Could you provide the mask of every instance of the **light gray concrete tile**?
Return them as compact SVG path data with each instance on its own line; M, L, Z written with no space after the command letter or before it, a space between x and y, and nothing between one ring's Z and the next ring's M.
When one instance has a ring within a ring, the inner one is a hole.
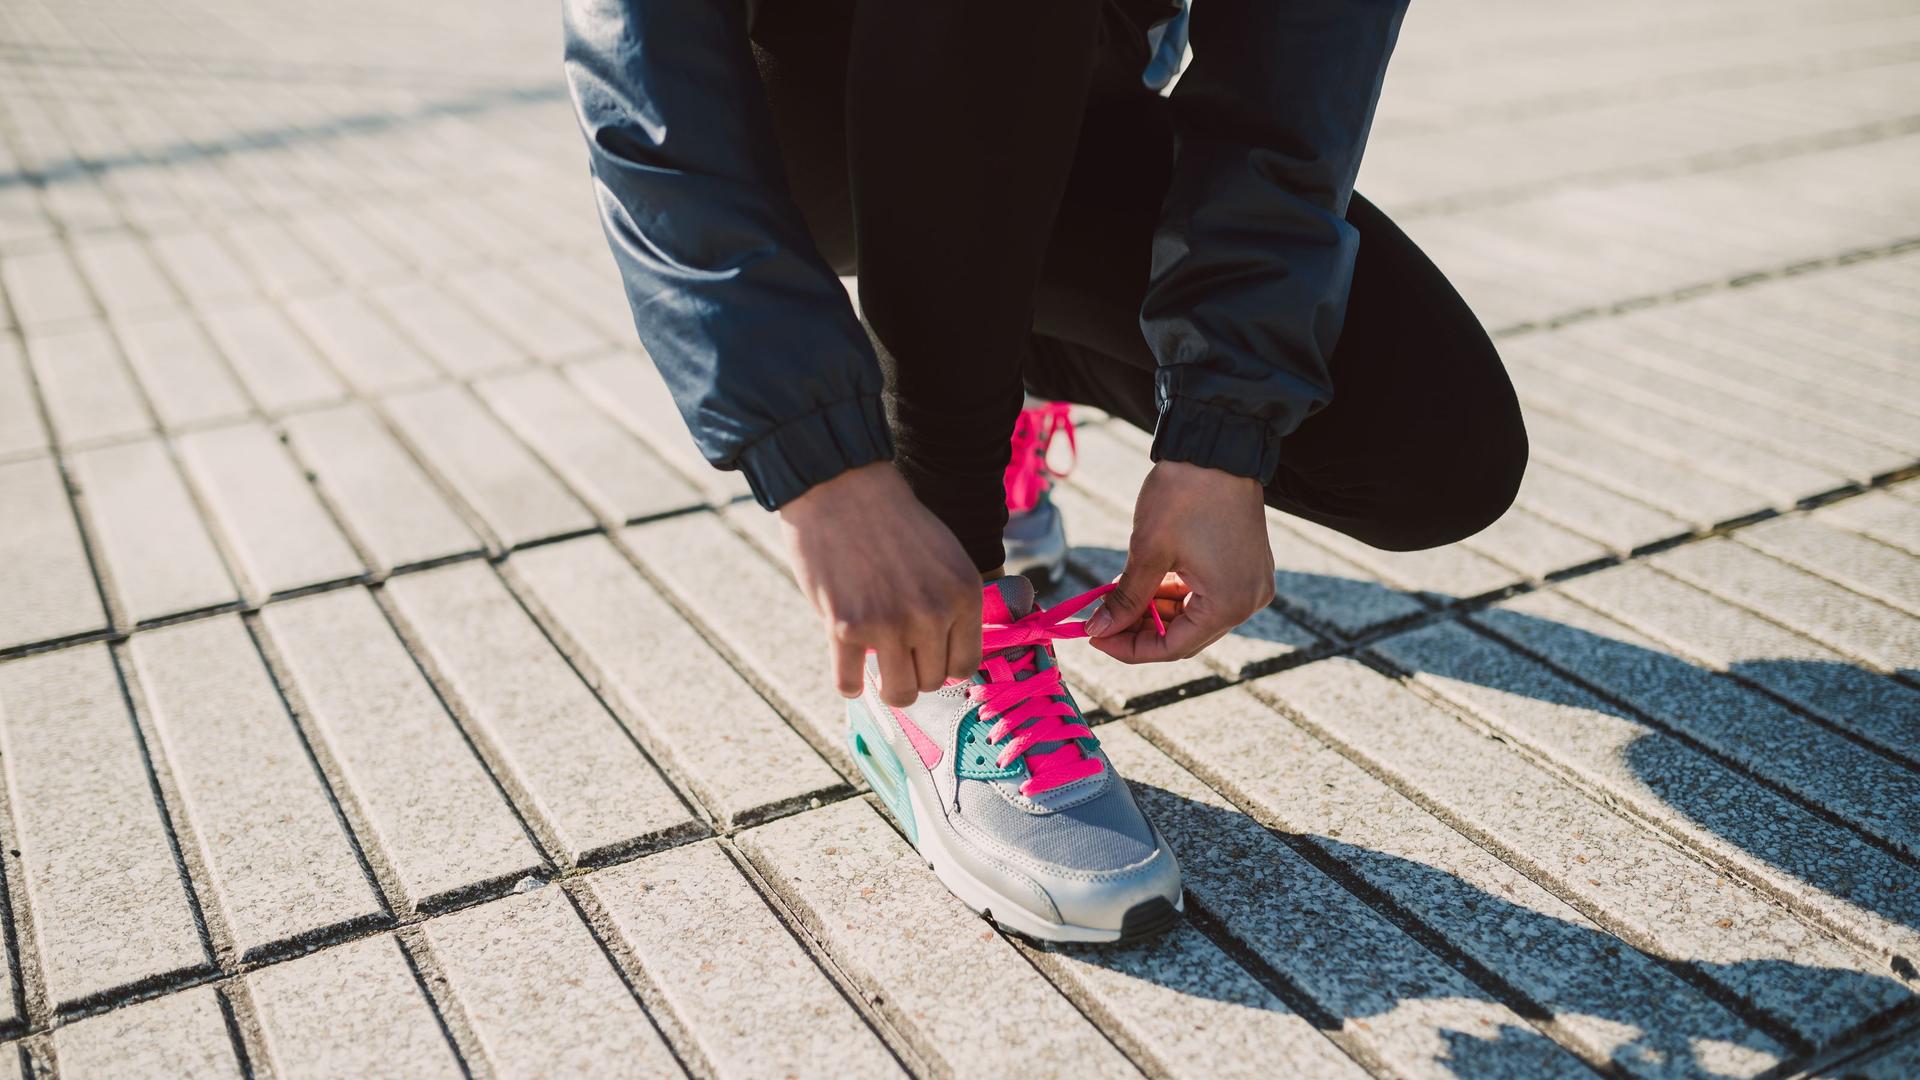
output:
M1554 594L1534 594L1476 616L1476 620L1552 664L1730 760L1910 853L1920 846L1920 824L1898 808L1920 804L1920 774L1802 717L1770 698L1662 650L1655 641L1607 617Z
M480 320L478 316L431 283L422 281L405 281L370 290L366 297L399 325L444 370L459 378L523 367L530 359L503 335Z
M342 279L353 281L394 277L402 274L407 268L392 252L344 213L325 210L298 214L287 219L289 230L297 236Z
M149 242L154 254L178 285L188 296L201 303L215 302L249 296L255 292L255 279L226 249L213 234L204 232L163 233L152 237Z
M99 1015L56 1029L53 1039L61 1076L84 1080L137 1076L240 1080L244 1074L216 994L212 987L200 987Z
M392 579L386 588L467 720L467 729L489 754L503 783L560 856L570 864L616 854L683 835L697 828L686 807L486 566L468 562Z
M152 984L206 968L209 963L143 762L143 750L106 645L94 645L54 652L0 665L0 745L33 923L33 939L20 947L36 950L49 997L56 1008L76 1006L122 986ZM0 976L0 1017L17 1018L10 975Z
M1851 1080L1907 1080L1920 1072L1920 1038L1909 1032L1904 1036L1896 1039L1892 1044L1877 1050L1863 1058L1849 1061L1839 1068L1815 1075L1836 1075Z
M440 377L437 369L359 296L351 293L337 292L299 297L288 303L285 310L355 390L363 394L378 394L429 383Z
M1690 469L1680 463L1575 426L1547 413L1530 416L1528 428L1532 452L1547 462L1653 506L1702 528L1742 518L1773 507L1774 499Z
M284 295L311 288L325 287L333 281L331 273L296 240L281 221L270 217L253 217L237 223L229 223L219 235L270 291Z
M356 587L271 605L261 616L303 706L307 722L329 753L346 790L339 797L359 807L365 834L391 868L413 909L429 908L536 870L543 861L482 765L369 594Z
M617 524L701 505L701 495L553 371L543 369L492 378L475 383L475 390L510 428L535 450L604 520Z
M1345 1043L1387 1072L1410 1076L1451 1076L1464 1060L1481 1076L1530 1076L1556 1073L1575 1067L1570 1056L1330 878L1132 731L1116 730L1102 735L1103 746L1179 857L1189 894L1230 934L1338 1023Z
M246 978L276 1076L320 1078L354 1076L460 1077L464 1073L396 940L384 934L255 971Z
M717 470L701 456L663 381L645 356L619 354L569 364L563 371L592 400L676 468L713 503L723 503L751 493L742 473Z
M107 621L62 478L50 458L40 457L0 465L0 520L8 523L0 532L0 595L8 599L0 608L0 647L52 640L102 629Z
M1298 1076L1358 1078L1369 1075L1316 1028L1258 982L1191 924L1179 924L1156 941L1128 947L1057 947L1028 954L1066 994L1120 1038L1134 1056L1152 1061L1159 1073L1172 1077L1243 1078Z
M62 446L72 447L151 431L154 424L121 357L116 342L102 324L93 322L70 325L59 332L28 336L27 349L56 438Z
M390 397L384 403L403 433L434 469L444 476L506 548L530 541L588 529L595 524L590 512L561 485L552 474L463 388L446 386Z
M1663 647L1766 688L1859 737L1914 760L1920 760L1920 694L1812 640L1638 563L1567 581L1560 591L1658 640Z
M1499 564L1462 543L1416 551L1387 551L1374 548L1360 541L1314 523L1294 518L1283 518L1287 527L1367 569L1386 583L1442 602L1480 597L1517 584L1521 577L1512 569Z
M682 1074L676 1060L559 887L553 885L427 922L425 934L493 1069L501 1076L574 1075L655 1077Z
M1589 1060L1609 1063L1628 1075L1647 1076L1751 1075L1766 1071L1784 1061L1789 1051L1651 959L1626 946L1549 892L1253 698L1236 690L1142 714L1134 723L1269 828L1305 838L1449 943L1541 1007ZM1724 1048L1710 1062L1700 1059L1716 1045Z
M1818 513L1811 515L1791 515L1759 523L1735 535L1738 542L1904 611L1910 615L1920 615L1920 558L1829 523Z
M129 362L163 426L176 428L245 417L252 406L200 326L190 317L168 315L117 326Z
M520 266L521 275L530 287L578 314L614 342L629 346L636 343L635 325L620 272L603 245L585 257L570 252L534 258Z
M234 552L248 597L257 600L304 587L356 577L365 569L283 444L262 423L248 422L231 426L193 431L175 440L181 459Z
M66 250L60 247L49 248L0 257L0 285L4 285L13 308L22 326L30 329L83 318L95 313L96 307Z
M38 400L25 355L14 341L9 337L0 339L0 459L42 451L50 445L50 438L40 415Z
M832 683L823 622L789 577L710 513L677 516L623 530L616 537L679 602L682 609L696 613L706 634L732 657L742 670L845 777L858 776L844 748L846 703Z
M1591 538L1622 554L1692 532L1694 528L1679 518L1540 461L1530 461L1519 492L1519 506Z
M1788 914L1769 897L1727 879L1554 776L1356 661L1336 658L1254 683L1260 695L1276 701L1401 790L1416 790L1431 809L1641 950L1679 959L1811 1043L1825 1043L1911 993L1880 973L1884 962L1844 947ZM1489 690L1505 733L1532 716L1544 724L1572 707L1574 719L1561 721L1562 744L1625 729L1625 744L1646 738L1642 793L1662 782L1681 804L1661 814L1699 813L1707 822L1693 830L1707 840L1714 827L1729 828L1763 853L1741 857L1749 868L1793 847L1784 841L1774 845L1768 817L1721 814L1712 800L1692 789L1673 791L1673 785L1700 776L1715 786L1706 795L1724 791L1729 777L1710 762L1595 709L1558 705L1572 690L1524 686L1517 690ZM1488 655L1521 665L1519 656L1493 647L1447 659L1475 644L1451 625L1412 632L1378 648L1391 660L1409 657L1410 642L1447 640L1419 665L1444 671L1442 660L1459 666ZM1591 778L1603 767L1634 776L1614 737L1602 762L1560 746L1557 760ZM1464 680L1443 681L1430 669L1419 680L1451 690ZM1793 805L1776 798L1774 807L1749 806L1791 815ZM1632 786L1609 785L1608 794L1631 795ZM1722 840L1716 847L1744 853L1736 842Z
M80 240L72 245L72 253L106 310L116 316L138 316L179 307L183 302L137 239L123 235L107 235Z
M1054 501L1062 513L1070 545L1069 560L1085 578L1097 583L1114 580L1124 568L1127 544L1131 529L1128 519L1105 505L1086 497L1077 489L1061 486L1054 492ZM1207 649L1198 659L1231 679L1247 672L1286 661L1303 650L1317 647L1321 638L1279 612L1269 607Z
M637 735L725 827L749 823L841 786L840 778L603 537L590 537L522 552L509 562L509 572L549 617L545 620L591 683L626 719Z
M1920 509L1891 490L1876 490L1823 507L1812 515L1817 519L1834 526L1851 530L1902 550L1911 555L1920 556Z
M358 402L293 415L284 421L289 445L313 473L315 482L341 514L345 526L381 572L482 550L484 543L368 407Z
M266 412L274 415L300 408L340 400L347 396L347 388L277 309L261 304L226 306L202 312L205 324L254 400Z
M1609 550L1603 545L1521 507L1511 508L1497 521L1472 537L1467 545L1533 579L1543 579L1557 572L1588 565L1609 557Z
M870 1077L903 1075L903 1069L717 844L705 841L587 876L586 886L717 1076Z
M155 437L83 451L69 457L72 476L86 505L95 534L96 554L102 559L121 622L132 624L236 601L239 593L164 443Z
M611 344L601 333L557 305L532 292L513 272L495 267L468 271L450 277L444 286L460 297L526 352L542 360L553 362L605 350Z
M1852 655L1893 669L1920 669L1920 620L1724 538L1679 547L1654 557L1652 563L1658 568Z
M1138 1076L1135 1067L1005 940L949 893L879 813L862 800L848 800L741 833L737 841L839 966L933 1067L962 1075L999 1075L1015 1068L1044 1075ZM902 948L901 927L912 927L911 948ZM990 1041L973 1037L983 1024L996 1034Z
M137 635L129 647L152 722L177 785L218 905L243 956L255 956L283 943L303 940L380 916L380 907L304 745L239 616L229 615L166 627Z

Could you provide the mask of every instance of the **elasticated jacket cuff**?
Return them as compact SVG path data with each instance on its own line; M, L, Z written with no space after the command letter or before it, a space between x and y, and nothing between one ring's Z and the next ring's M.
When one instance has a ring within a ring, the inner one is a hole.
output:
M1172 397L1162 402L1151 453L1152 459L1180 461L1256 479L1264 486L1270 483L1278 465L1280 439L1268 423L1259 418L1188 398Z
M893 458L893 444L880 397L874 395L839 401L796 417L742 449L737 462L760 506L775 511L810 488L853 468Z

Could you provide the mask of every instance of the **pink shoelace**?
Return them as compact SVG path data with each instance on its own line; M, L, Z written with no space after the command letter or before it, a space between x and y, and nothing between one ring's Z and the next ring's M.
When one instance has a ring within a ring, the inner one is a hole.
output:
M1099 773L1102 764L1088 755L1075 740L1092 737L1089 729L1076 721L1074 706L1064 699L1059 667L1037 670L1037 650L1044 647L1051 657L1054 640L1087 637L1086 621L1068 619L1113 589L1110 583L1009 623L986 622L982 637L987 682L970 685L968 698L979 706L981 719L994 721L987 740L1002 748L996 763L1004 768L1039 744L1059 742L1059 747L1027 758L1029 777L1021 786L1022 795L1032 796ZM1153 622L1164 637L1164 623L1151 605ZM1027 651L1012 661L1003 654L1023 648Z
M1078 456L1069 403L1052 402L1023 410L1017 419L1012 437L1011 457L1004 474L1004 483L1007 509L1014 514L1033 510L1054 479L1066 475L1066 470L1056 472L1048 464L1047 455L1055 435L1064 435L1071 450Z

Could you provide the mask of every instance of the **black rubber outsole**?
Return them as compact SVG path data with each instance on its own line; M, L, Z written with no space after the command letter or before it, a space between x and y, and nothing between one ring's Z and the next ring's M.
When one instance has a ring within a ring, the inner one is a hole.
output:
M1072 942L1077 946L1098 948L1127 946L1146 942L1162 936L1179 922L1180 912L1166 899L1157 897L1136 905L1127 911L1123 918L1120 937L1112 942ZM1042 948L1063 943L1040 939L1002 923L993 917L991 908L978 913L1001 932Z

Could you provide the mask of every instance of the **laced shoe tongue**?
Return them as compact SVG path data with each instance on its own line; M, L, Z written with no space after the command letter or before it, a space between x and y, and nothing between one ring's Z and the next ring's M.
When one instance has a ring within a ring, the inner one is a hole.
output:
M990 623L1009 624L1032 613L1035 602L1035 592L1030 579L1020 575L1011 575L988 582L983 592L983 621Z
M983 621L992 624L1010 624L1031 614L1037 601L1031 580L1019 575L1010 575L987 583L983 591ZM986 659L1000 658L1008 664L1019 664L1030 651L1033 655L1034 665L1013 675L1014 681L1024 682L1057 665L1047 650L1034 645L1025 645L989 653ZM1075 744L1071 741L1050 740L1031 745L1022 756L1029 760L1058 752L1063 748ZM991 681L985 666L973 678L977 684ZM1077 749L1070 755L1077 759L1085 756ZM1056 693L1054 700L1070 700Z

